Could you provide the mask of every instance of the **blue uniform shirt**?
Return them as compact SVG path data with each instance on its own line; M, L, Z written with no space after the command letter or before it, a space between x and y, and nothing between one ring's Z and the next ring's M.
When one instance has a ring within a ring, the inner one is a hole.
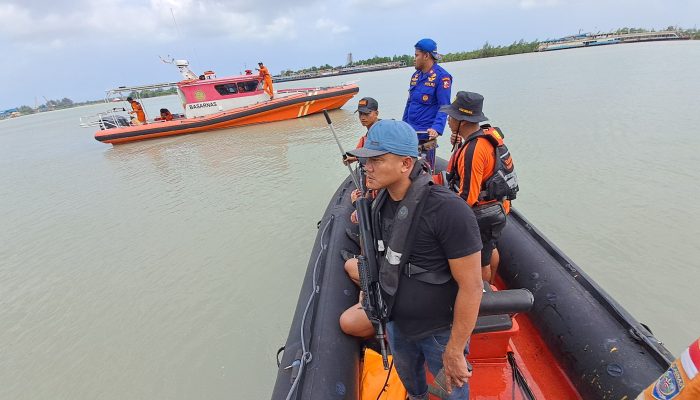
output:
M442 112L438 112L440 106L450 104L452 80L451 75L436 63L426 74L419 70L415 71L411 78L409 89L409 94L402 119L409 124L417 131L424 131L431 128L442 134L445 127L447 115ZM419 139L427 139L427 135L420 135Z

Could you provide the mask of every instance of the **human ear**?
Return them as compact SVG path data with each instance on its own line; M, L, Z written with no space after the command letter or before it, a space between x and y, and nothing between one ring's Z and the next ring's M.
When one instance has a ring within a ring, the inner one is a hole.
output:
M412 170L413 163L411 157L404 157L402 161L402 169L401 167L402 172L406 172Z

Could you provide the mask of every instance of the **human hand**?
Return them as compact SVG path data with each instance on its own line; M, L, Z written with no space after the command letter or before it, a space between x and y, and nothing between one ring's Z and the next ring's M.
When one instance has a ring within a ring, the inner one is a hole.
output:
M347 156L343 159L343 163L346 165L348 165L352 163L357 161L358 160L357 157L351 156Z
M453 132L450 137L450 142L453 146L454 145L458 143L461 142L461 138L459 136L456 132Z
M468 383L469 378L473 375L467 366L467 362L464 355L463 350L452 350L449 345L443 354L443 364L445 375L445 379L446 389L448 393L451 393L454 386L461 388L464 384Z
M350 221L354 224L359 224L359 221L357 216L357 212L356 210L352 212L350 216Z
M351 202L354 203L358 198L362 196L362 192L358 189L356 189L351 192Z
M438 136L438 132L435 130L431 128L430 128L428 129L427 130L427 134L428 132L429 139L433 139L437 137Z

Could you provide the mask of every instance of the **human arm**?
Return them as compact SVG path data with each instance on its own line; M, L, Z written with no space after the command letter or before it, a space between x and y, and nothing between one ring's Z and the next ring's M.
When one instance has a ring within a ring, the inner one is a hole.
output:
M463 198L470 207L476 206L480 191L486 168L489 164L492 157L488 157L493 151L490 144L484 139L477 139L471 141L466 144L467 148L462 151L458 164L458 170L460 178L459 196Z
M476 322L483 289L482 285L480 264L481 260L480 252L476 252L467 256L456 259L449 259L448 261L451 273L458 286L458 290L455 302L453 322L449 340L443 355L443 364L446 380L447 392L451 392L453 386L462 387L472 375L468 368L464 353L465 348L474 328Z
M409 91L408 98L407 98L403 114L402 119L403 122L407 122L408 124L408 113L410 102L411 91Z

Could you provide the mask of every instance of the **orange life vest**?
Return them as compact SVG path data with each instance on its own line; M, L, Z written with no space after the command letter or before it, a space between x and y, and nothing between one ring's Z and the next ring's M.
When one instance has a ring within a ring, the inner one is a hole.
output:
M519 190L517 177L511 155L503 140L504 135L499 128L488 125L483 125L480 130L470 135L462 145L458 151L453 154L448 163L447 174L448 172L448 186L459 194L461 186L469 188L469 182L460 183L462 178L457 167L460 159L464 154L465 149L473 142L474 144L480 138L486 139L494 147L494 161L493 172L481 182L478 198L479 204L490 202L495 200L502 201L515 199Z

